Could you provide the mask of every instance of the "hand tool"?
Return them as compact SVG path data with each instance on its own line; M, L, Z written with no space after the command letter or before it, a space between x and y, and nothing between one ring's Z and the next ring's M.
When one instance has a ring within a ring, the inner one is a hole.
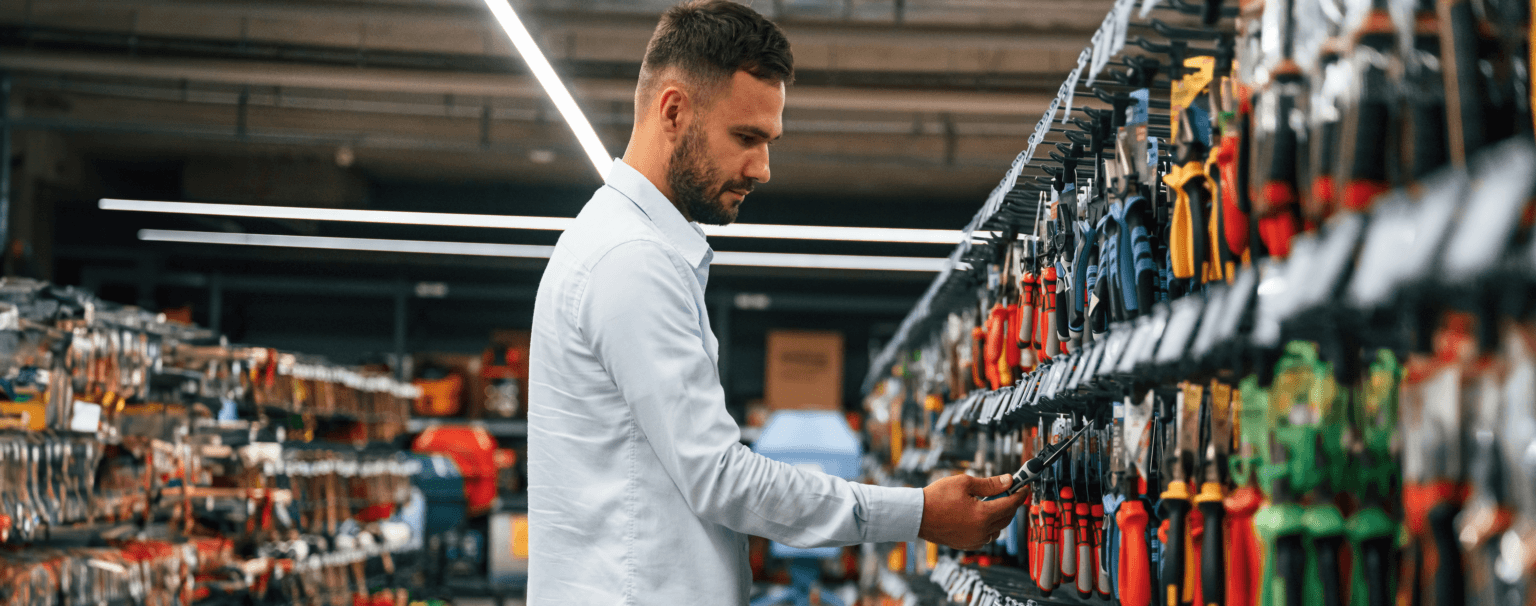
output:
M1296 466L1289 456L1307 454L1286 449L1284 438L1298 432L1285 433L1293 400L1298 398L1296 392L1305 392L1311 367L1297 360L1296 343L1291 343L1276 369L1274 383L1262 423L1262 441L1270 445L1263 462L1258 468L1259 481L1269 483L1272 502L1255 513L1253 524L1255 531L1263 540L1263 572L1258 586L1259 602L1265 606L1300 606L1305 603L1304 582L1307 575L1304 542L1303 508L1296 501L1292 472ZM1245 414L1244 424L1254 418ZM1229 591L1229 599L1235 594Z
M1058 441L1052 443L1037 451L1034 457L1026 461L1011 477L1011 484L1004 492L982 499L986 501L994 500L1010 496L1025 486L1035 482L1045 475L1051 466L1061 459L1075 442L1090 430L1091 425L1086 425L1075 432L1067 433Z
M1366 210L1377 196L1390 188L1395 164L1387 160L1387 152L1395 146L1394 116L1400 95L1391 75L1397 61L1395 31L1387 0L1372 0L1360 23L1344 36L1353 43L1343 60L1349 73L1346 78L1350 92L1340 99L1341 120L1339 127L1340 138L1337 156L1338 165L1334 174L1339 190L1336 197L1346 210Z
M1056 267L1052 264L1042 271L1040 279L1040 297L1043 304L1036 306L1040 316L1035 323L1037 330L1037 336L1034 342L1037 349L1038 360L1043 361L1054 357L1061 352L1057 326L1058 322L1057 304L1059 298Z
M1020 352L1019 367L1026 372L1035 369L1037 362L1034 337L1035 331L1037 291L1039 279L1033 271L1020 271L1018 290L1020 294L1018 306L1017 319L1015 323L1017 347Z
M1263 3L1266 13L1264 37L1278 39L1280 47L1279 57L1269 69L1270 78L1263 90L1259 92L1255 109L1255 131L1252 140L1254 183L1259 187L1254 212L1258 218L1259 232L1269 253L1278 257L1288 257L1290 239L1303 228L1299 215L1297 188L1300 135L1289 118L1297 107L1297 99L1303 97L1305 86L1304 75L1294 59L1294 0ZM1279 16L1269 19L1268 11L1273 11Z
M1104 489L1104 462L1105 452L1108 447L1108 429L1096 433L1089 446L1092 469L1090 477L1094 487L1089 495L1091 530L1093 538L1092 564L1097 571L1096 579L1093 585L1099 597L1105 600L1112 599L1112 575L1108 560L1112 548L1109 543L1109 529L1106 525L1106 502L1109 498Z
M1436 340L1437 346L1433 357L1416 353L1406 364L1405 385L1402 391L1404 488L1404 522L1413 536L1421 565L1417 570L1418 587L1403 586L1402 591L1418 592L1434 606L1458 606L1464 602L1465 596L1462 559L1453 523L1465 499L1465 487L1462 483L1462 384L1466 378L1462 368L1470 349L1472 320L1464 315L1447 313Z
M1476 386L1462 391L1470 412L1468 437L1472 438L1468 462L1468 496L1464 510L1457 518L1456 532L1462 551L1468 585L1467 600L1477 603L1497 603L1502 593L1493 573L1497 565L1498 549L1493 543L1512 527L1514 513L1509 506L1505 467L1500 453L1503 449L1498 428L1505 418L1504 406L1518 406L1519 402L1506 402L1502 388L1507 368L1502 358L1494 358L1473 380ZM1478 318L1483 322L1499 322L1495 317Z
M1227 576L1224 553L1226 544L1223 531L1225 514L1222 473L1230 443L1230 415L1232 395L1231 387L1214 379L1208 392L1211 404L1211 439L1206 451L1205 476L1200 493L1194 497L1193 501L1203 517L1203 544L1200 571L1201 599L1196 606L1225 605Z
M1173 606L1184 601L1187 563L1185 550L1188 531L1186 524L1191 495L1185 478L1199 430L1198 415L1204 389L1199 383L1185 382L1175 396L1176 408L1177 437L1170 483L1160 497L1167 529L1162 565L1161 586L1166 605Z
M971 348L970 369L973 389L983 390L987 389L988 382L983 378L987 368L984 351L987 331L983 326L977 325L972 328L970 333L971 339Z
M1061 573L1059 543L1060 539L1059 507L1051 488L1046 481L1041 488L1042 499L1041 508L1041 529L1042 533L1040 551L1041 561L1037 586L1047 597L1059 585ZM1048 475L1053 475L1048 467L1045 469Z
M1130 398L1126 396L1113 406L1114 413L1113 422L1108 429L1107 456L1109 460L1109 475L1106 479L1109 488L1103 498L1106 531L1100 566L1109 574L1109 593L1112 599L1119 599L1121 550L1123 540L1116 518L1121 505L1127 497L1122 490L1125 474L1123 439L1125 410Z
M1123 475L1121 489L1126 498L1118 508L1116 519L1121 540L1117 570L1119 599L1123 606L1151 606L1153 598L1154 583L1147 531L1149 516L1143 487L1147 483L1131 468L1127 467ZM1148 447L1152 428L1145 421L1155 400L1155 393L1149 390L1139 405L1127 402L1126 429L1123 454L1140 466L1149 454ZM1139 417L1142 421L1132 422Z
M1208 150L1190 121L1189 112L1198 110L1191 108L1179 113L1181 125L1175 157L1175 167L1163 180L1176 195L1169 239L1173 275L1177 278L1204 281L1207 275L1210 243L1203 231L1207 225L1206 216L1212 197L1204 166Z
M1448 134L1448 156L1455 165L1465 167L1473 156L1487 145L1515 133L1518 116L1513 101L1518 95L1505 83L1510 82L1508 55L1496 35L1498 14L1494 14L1501 2L1474 2L1470 0L1441 0L1436 3L1440 45L1440 65L1443 72Z
M1079 597L1086 599L1092 596L1098 575L1094 565L1095 531L1089 500L1088 471L1088 443L1092 441L1092 422L1085 422L1090 437L1084 440L1080 440L1073 446L1074 488L1074 518L1076 522L1076 585Z
M1003 366L1006 362L1003 350L1004 340L1007 333L1007 325L1006 320L1007 310L1000 300L987 313L983 337L982 365L987 382L986 387L992 390L1000 389L1004 385ZM1008 383L1012 384L1010 375Z
M1068 456L1063 460L1056 477L1060 485L1057 492L1059 498L1060 544L1059 549L1061 578L1064 585L1075 584L1078 571L1077 551L1079 538L1076 521L1073 463L1074 457ZM1069 453L1075 454L1076 441L1070 449Z
M1353 555L1350 605L1388 606L1394 594L1391 580L1396 576L1391 566L1394 541L1398 533L1398 526L1381 506L1392 494L1398 472L1391 446L1398 429L1397 398L1402 371L1390 350L1380 349L1368 370L1366 383L1362 385L1355 400L1359 404L1356 420L1360 446L1357 460L1365 477L1361 483L1361 508L1345 521L1345 532L1351 543Z
M1404 49L1402 57L1404 98L1407 103L1404 127L1404 163L1409 181L1416 182L1449 162L1447 132L1448 124L1446 111L1447 93L1445 77L1442 73L1444 66L1440 59L1442 43L1439 20L1435 7L1435 0L1416 0L1413 12L1411 30L1403 34L1412 40L1411 46Z

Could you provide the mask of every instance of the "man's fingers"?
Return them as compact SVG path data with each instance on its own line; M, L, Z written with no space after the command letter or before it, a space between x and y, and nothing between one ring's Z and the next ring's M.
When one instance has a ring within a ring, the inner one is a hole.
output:
M972 496L984 497L991 496L1001 493L1008 489L1012 482L1012 475L1005 474L988 478L973 478L969 483L967 487L968 493Z
M1000 516L1012 517L1014 511L1022 505L1027 495L1026 491L1019 491L1005 498L993 501L987 501L979 503L986 518L993 521Z

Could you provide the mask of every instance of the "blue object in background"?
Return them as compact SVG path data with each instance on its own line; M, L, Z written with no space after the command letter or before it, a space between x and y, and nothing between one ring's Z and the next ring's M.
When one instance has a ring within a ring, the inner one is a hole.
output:
M849 480L857 479L861 474L862 449L859 441L841 414L833 411L779 411L771 417L753 447L756 452L768 458L806 469L811 469ZM769 547L772 557L789 560L791 583L790 591L770 593L753 601L752 606L758 606L789 601L808 606L810 588L819 578L821 560L840 558L843 548L831 547L806 549L794 548L775 542ZM822 591L822 605L842 606L841 601L829 591Z
M428 536L442 533L460 526L466 519L467 500L462 475L454 461L444 456L412 454L422 462L421 471L412 479L415 486L420 489L426 501L424 534Z
M778 411L771 417L753 447L756 452L768 458L802 468L811 469L849 480L857 479L861 473L862 448L858 439L840 413L831 411ZM793 548L776 542L771 545L770 554L777 558L811 558L826 559L838 557L842 548L831 547L807 549Z

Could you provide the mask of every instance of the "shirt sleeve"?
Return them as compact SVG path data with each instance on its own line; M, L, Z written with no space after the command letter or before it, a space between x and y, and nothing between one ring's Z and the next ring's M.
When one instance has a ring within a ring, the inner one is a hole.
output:
M644 239L619 245L596 261L580 300L577 321L583 337L618 388L663 467L696 515L734 530L802 548L916 540L921 520L924 499L920 489L880 487L850 482L822 473L797 468L758 455L740 443L740 429L727 412L717 366L705 350L701 314L686 280L693 280L692 270L662 244Z

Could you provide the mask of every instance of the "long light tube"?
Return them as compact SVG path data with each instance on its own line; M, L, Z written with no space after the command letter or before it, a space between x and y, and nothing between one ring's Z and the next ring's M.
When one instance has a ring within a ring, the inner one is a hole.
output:
M570 227L575 219L559 217L493 215L288 207L112 199L100 199L99 208L109 210L255 218L377 223L439 226L562 231ZM776 224L734 224L725 226L704 226L705 233L712 236L727 237L940 244L952 245L960 242L963 234L957 230L786 225Z
M138 234L141 241L281 247L384 252L534 258L548 258L554 250L551 246L409 240L375 239L144 229ZM715 252L713 265L890 271L939 272L946 259L938 258L739 252Z
M600 175L605 179L613 160L585 116L507 0L485 0L486 4L553 103L574 133Z

